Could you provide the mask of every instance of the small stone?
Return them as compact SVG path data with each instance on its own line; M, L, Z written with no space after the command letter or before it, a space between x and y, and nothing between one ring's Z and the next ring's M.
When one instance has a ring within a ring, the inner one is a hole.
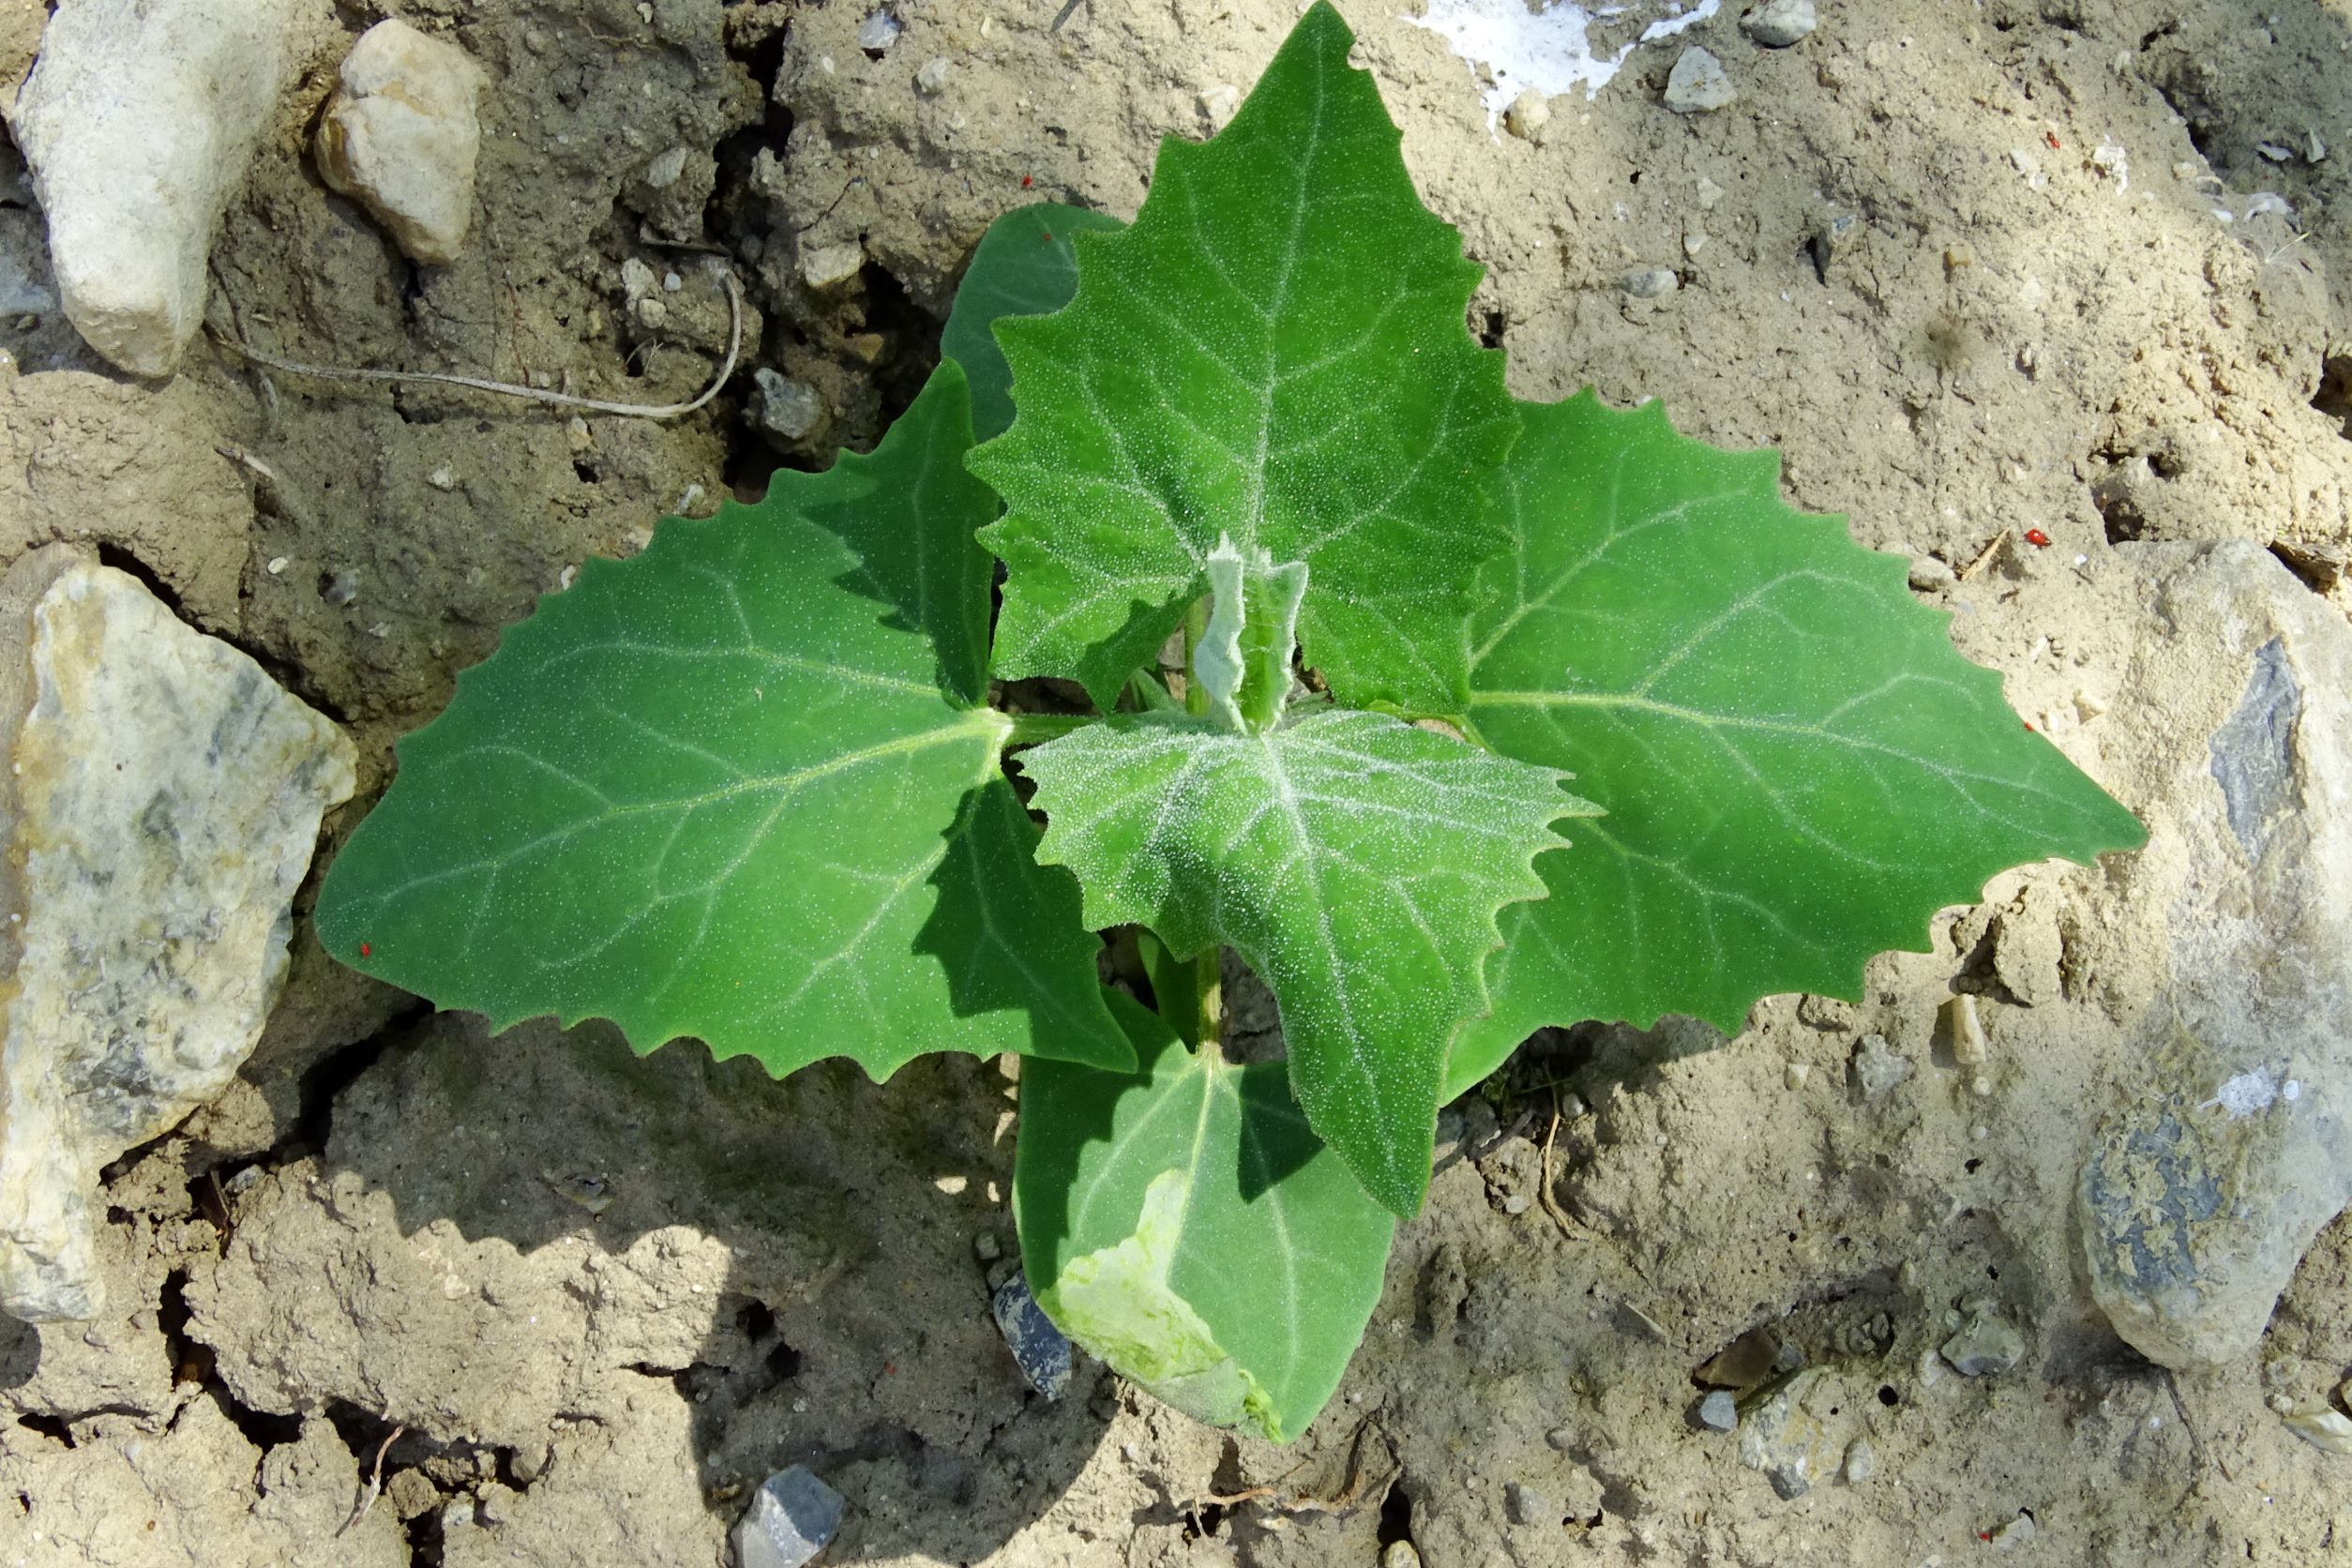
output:
M677 294L683 290L683 279L679 274L673 270L663 274L661 287L666 294Z
M1680 286L1679 276L1673 269L1660 266L1634 269L1623 274L1620 280L1620 288L1632 298L1646 300L1655 299L1674 293Z
M289 564L289 558L281 555L271 557L264 567L269 575L276 576L282 574Z
M453 491L458 482L451 465L444 464L437 467L427 475L427 482L434 489L445 492Z
M0 776L0 821L8 838L0 959L0 1309L33 1321L92 1319L100 1306L98 1172L126 1150L158 1137L225 1089L255 1045L287 971L292 894L309 867L323 812L354 790L354 750L347 738L235 649L188 628L132 577L52 545L24 555L0 582L0 632L14 647L0 657L0 734L10 739L10 768Z
M574 452L584 452L593 448L595 443L593 431L584 417L575 415L568 421L566 429L567 444Z
M486 78L482 70L461 48L393 19L368 29L342 62L338 90L320 121L313 153L320 174L330 188L366 206L412 259L426 264L447 264L461 249L471 219L479 134L475 105Z
M637 301L632 308L632 313L641 325L647 328L655 328L659 326L667 320L668 305L658 297L649 295Z
M796 1465L768 1477L734 1530L735 1568L800 1568L822 1549L837 1530L846 1508L846 1500L804 1466Z
M2027 1347L2021 1333L2001 1315L1991 1302L1979 1298L1964 1304L1961 1325L1940 1346L1941 1356L1956 1371L1970 1378L1998 1375L2013 1369L2024 1357Z
M1923 554L1911 558L1908 570L1908 583L1911 588L1920 592L1937 592L1952 586L1958 580L1953 568L1937 557Z
M2311 131L2306 134L2304 153L2307 161L2315 164L2325 160L2329 149L2316 131Z
M802 252L799 270L804 282L810 290L822 293L839 288L856 279L866 264L863 246L853 241L814 248Z
M2258 154L2269 161L2283 164L2291 160L2295 156L2294 149L2270 142L2256 142L2255 149Z
M1769 0L1741 19L1741 27L1756 43L1767 48L1785 48L1793 45L1816 30L1817 22L1815 0Z
M1401 1539L1391 1543L1383 1551L1380 1560L1380 1568L1421 1568L1422 1560L1416 1548L1410 1541Z
M1663 98L1666 107L1674 113L1687 114L1711 112L1721 109L1735 99L1736 90L1719 59L1703 47L1694 45L1687 47L1671 70Z
M937 97L944 88L951 73L951 63L946 56L938 56L928 61L915 73L914 83L917 93L927 97Z
M1809 1079L1810 1065L1802 1063L1789 1063L1784 1067L1784 1086L1791 1092L1802 1090Z
M1520 1482L1510 1482L1505 1486L1505 1506L1507 1515L1513 1524L1524 1527L1558 1526L1560 1515L1548 1498L1539 1491Z
M1030 1384L1049 1400L1060 1398L1072 1375L1072 1345L1035 1302L1021 1274L1016 1273L996 1289L992 1302L993 1318Z
M335 573L321 594L323 600L332 608L345 608L356 599L359 589L355 575L348 571Z
M1574 1428L1564 1425L1556 1425L1546 1430L1545 1440L1548 1446L1557 1452L1569 1452L1576 1444L1576 1433Z
M993 1230L982 1230L975 1235L973 1241L973 1250L976 1259L983 1264L993 1263L1003 1256L1002 1242Z
M1504 113L1504 125L1510 133L1532 143L1541 144L1551 113L1548 98L1538 88L1529 87L1517 95Z
M2322 1408L2284 1414L2282 1418L2283 1424L2299 1437L2326 1452L2338 1455L2352 1455L2352 1419L2332 1409Z
M475 1502L475 1516L484 1527L498 1528L511 1519L517 1494L510 1488L497 1482L487 1482L482 1486Z
M1865 1438L1856 1438L1847 1448L1842 1471L1845 1481L1850 1485L1862 1485L1870 1480L1876 1472L1875 1450Z
M1716 1390L1706 1395L1699 1404L1697 1417L1702 1425L1718 1432L1731 1432L1739 1425L1736 1397L1728 1390Z
M2037 1527L2031 1515L2021 1513L2016 1516L1993 1530L1987 1539L1997 1550L2016 1550L2029 1545L2037 1534Z
M648 165L643 176L643 183L653 189L665 189L676 184L683 175L689 150L681 144L674 145L654 158Z
M639 257L629 257L622 261L620 274L624 297L627 303L633 304L652 293L656 285L656 276L650 265Z
M26 162L48 228L49 252L64 313L92 348L127 372L150 377L168 375L201 324L209 285L205 265L228 202L244 179L291 75L294 0L255 0L227 8L209 0L85 0L53 8L40 36L38 60L15 99L8 132Z
M767 367L760 367L753 374L758 395L749 411L754 424L763 434L789 447L805 442L817 433L829 418L820 394L808 384L786 377Z
M1844 1397L1822 1372L1805 1369L1772 1382L1751 1395L1741 1410L1738 1455L1741 1463L1764 1475L1783 1500L1792 1500L1807 1492L1815 1479L1829 1477L1842 1462L1844 1445L1833 1437L1823 1417L1826 1410L1843 1409Z
M1725 193L1724 188L1711 178L1701 174L1696 186L1696 200L1702 210L1712 210L1719 203Z
M1229 83L1221 83L1203 90L1198 97L1198 106L1214 131L1221 131L1237 113L1242 96L1238 88Z
M1881 1099L1907 1078L1911 1070L1909 1062L1894 1051L1882 1034L1871 1033L1860 1037L1853 1053L1850 1069L1854 1082L1867 1101Z
M1947 1026L1953 1057L1958 1064L1968 1067L1981 1066L1986 1062L1989 1052L1989 1044L1973 994L1962 993L1952 998L1945 1005Z
M860 48L870 52L884 53L894 46L903 32L903 25L887 8L875 10L863 20L857 33L857 42Z

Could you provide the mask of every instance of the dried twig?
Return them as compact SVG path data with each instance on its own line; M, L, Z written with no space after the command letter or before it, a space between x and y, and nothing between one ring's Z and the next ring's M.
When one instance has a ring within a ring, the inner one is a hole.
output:
M1562 1119L1558 1086L1551 1088L1552 1107L1550 1120L1542 1144L1539 1173L1539 1200L1547 1215L1553 1220L1564 1237L1573 1240L1577 1236L1572 1221L1557 1199L1554 1190L1554 1151L1557 1135Z
M2014 537L2014 530L2005 527L1992 538L1968 565L1955 574L1959 580L1967 580L1989 563L2002 548Z
M1339 1515L1349 1512L1363 1500L1367 1490L1384 1490L1386 1482L1394 1479L1396 1470L1384 1477L1380 1488L1367 1488L1364 1485L1364 1447L1365 1438L1380 1410L1369 1411L1357 1425L1350 1440L1347 1470L1341 1489L1327 1498L1290 1492L1277 1485L1256 1485L1229 1495L1211 1494L1196 1498L1193 1506L1214 1505L1228 1508L1244 1502L1264 1500L1282 1513Z
M395 1425L380 1445L374 1459L371 1478L352 1515L337 1534L340 1534L358 1525L372 1508L383 1491L384 1467L388 1450L405 1432L405 1426Z
M731 377L740 354L743 327L743 302L740 285L731 272L720 273L730 308L730 340L723 364L707 387L690 402L653 405L596 400L483 378L452 374L313 365L283 359L258 350L239 338L219 337L224 345L251 363L282 373L339 383L381 383L447 385L519 398L549 406L579 409L625 416L656 419L675 417L695 412L709 403Z

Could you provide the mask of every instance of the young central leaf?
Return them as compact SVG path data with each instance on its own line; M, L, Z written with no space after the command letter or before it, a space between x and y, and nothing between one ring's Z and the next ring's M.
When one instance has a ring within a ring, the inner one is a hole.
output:
M1288 701L1299 609L1307 584L1307 568L1300 562L1276 567L1261 551L1248 559L1227 539L1207 559L1214 609L1194 656L1192 674L1204 687L1211 713L1234 731L1263 731L1278 720Z
M1533 1029L1598 1018L1647 1025L1669 1010L1734 1029L1757 996L1789 990L1856 996L1866 958L1890 947L1920 949L1933 911L1979 897L1987 878L2009 867L2058 854L2082 861L2145 841L2140 824L2006 706L1999 677L1955 652L1943 617L1909 596L1903 561L1855 546L1839 519L1801 515L1781 502L1774 453L1726 453L1677 435L1657 405L1615 413L1589 393L1559 405L1524 405L1528 428L1500 495L1515 550L1492 569L1496 598L1475 626L1471 725L1500 753L1569 769L1608 811L1571 854L1540 861L1550 897L1505 912L1506 947L1488 966L1496 1009L1462 1032L1449 1083L1467 1089Z
M1164 142L1149 198L1129 229L1080 237L1076 298L1058 314L997 323L1018 415L1007 433L974 451L971 466L1006 500L1008 515L982 535L1010 568L997 636L997 673L1077 677L1105 710L1208 587L1208 559L1220 541L1310 569L1299 640L1341 702L1458 714L1466 671L1461 632L1478 566L1508 543L1480 488L1516 433L1499 354L1480 350L1464 330L1464 310L1481 270L1464 259L1456 233L1420 205L1372 79L1346 64L1352 35L1329 5L1319 4L1300 22L1231 125L1208 144Z
M1233 733L1173 715L1112 718L1022 754L1048 823L1038 858L1077 871L1091 925L1149 925L1180 958L1229 943L1265 979L1279 1003L1293 1086L1313 1125L1377 1199L1400 1214L1416 1211L1429 1176L1435 1115L1448 1042L1462 1020L1487 1008L1481 963L1497 943L1496 911L1541 891L1530 861L1561 842L1549 824L1592 808L1562 791L1563 773L1511 761L1378 714L1323 710L1263 733Z
M1123 996L1110 999L1142 1062L1139 1075L1116 1074L1063 1063L1031 1063L1020 1084L1020 1129L1013 1197L1027 1277L1040 1303L1064 1332L1118 1371L1197 1419L1221 1425L1250 1425L1277 1443L1296 1439L1333 1393L1379 1299L1395 1224L1313 1134L1292 1101L1283 1063L1233 1066L1212 1052L1189 1053L1156 1017Z
M443 717L400 743L399 780L334 862L316 915L322 940L342 962L503 1026L535 1014L613 1018L641 1050L693 1034L722 1057L748 1051L780 1073L826 1055L851 1055L880 1076L924 1050L1031 1051L1117 1066L1131 1050L1102 1003L1094 954L1070 878L1033 862L1035 833L997 763L1011 721L981 705L989 561L970 537L995 502L955 460L970 441L962 375L945 365L871 459L846 456L825 475L780 475L764 504L703 520L668 520L644 553L626 564L596 560L464 677Z

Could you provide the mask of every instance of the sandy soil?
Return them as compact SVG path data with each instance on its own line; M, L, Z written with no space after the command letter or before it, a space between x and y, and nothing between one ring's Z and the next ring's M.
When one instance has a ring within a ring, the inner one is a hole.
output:
M2256 1355L2199 1378L2161 1371L2117 1340L2087 1296L2072 1214L2075 1171L2102 1117L2148 1092L2172 923L2194 877L2164 785L2246 682L2242 629L2163 608L2204 542L2251 540L2338 610L2352 603L2352 7L2340 0L1824 0L1820 30L1792 50L1760 51L1725 12L1638 52L1597 98L1556 99L1541 143L1489 129L1475 74L1438 36L1378 9L1350 9L1425 195L1490 271L1470 313L1526 397L1661 398L1688 434L1786 451L1788 492L1877 546L1940 559L1959 646L2008 675L2013 701L2157 829L2136 862L2020 870L1936 923L1933 952L1879 959L1863 1000L1769 999L1739 1035L1587 1027L1534 1041L1490 1091L1450 1110L1428 1210L1401 1231L1384 1302L1338 1399L1289 1451L1193 1426L1088 1364L1058 1404L1028 1393L988 1316L1008 1249L1011 1085L992 1063L931 1059L882 1089L832 1066L778 1084L679 1047L638 1062L608 1033L524 1027L498 1040L334 968L304 935L286 998L237 1091L110 1175L113 1317L90 1327L0 1330L0 1564L716 1564L749 1486L806 1461L851 1499L831 1562L1369 1564L1400 1541L1434 1568L1568 1561L1957 1563L1987 1551L2057 1563L2316 1562L2352 1552L2347 1460L2297 1440L2265 1400L2323 1401L2352 1368L2352 1229L2322 1233ZM216 249L217 309L297 359L457 369L655 400L689 394L725 341L714 257L747 280L762 364L819 389L825 426L779 447L746 424L747 372L709 413L676 424L567 417L445 392L355 393L255 376L206 347L160 390L104 375L55 316L0 327L0 551L89 537L351 730L363 752L363 799L330 822L321 865L389 776L392 746L581 557L640 548L653 521L874 439L926 373L959 269L991 217L1040 196L1133 213L1159 136L1206 134L1215 88L1251 83L1295 13L1274 0L1087 0L1056 33L1046 8L907 1L888 52L859 47L860 5L420 0L400 12L461 42L490 72L475 239L454 266L419 272L308 166L307 128L370 6L315 8L302 78ZM1831 1460L1792 1500L1694 1419L1699 1366L1763 1328L1821 1372L1791 1427ZM1687 42L1721 55L1740 96L1711 116L1668 113L1659 89ZM2009 1371L1963 1378L1937 1349L1971 1316L2013 1325L2024 1354ZM1936 1023L1955 989L1981 997L1994 1057L1964 1070ZM864 249L856 278L812 292L800 258L840 243ZM679 278L656 322L626 295L627 261ZM39 222L0 177L0 247L37 247ZM1874 1033L1908 1073L1865 1096L1854 1063ZM1657 265L1680 287L1638 301L1619 280ZM644 174L674 147L685 172L658 188ZM1568 1224L1526 1200L1549 1175Z

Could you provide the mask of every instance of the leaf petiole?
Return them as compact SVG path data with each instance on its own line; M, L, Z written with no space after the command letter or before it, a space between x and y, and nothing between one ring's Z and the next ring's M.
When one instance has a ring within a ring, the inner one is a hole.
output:
M1008 716L1009 725L1003 744L1004 748L1042 744L1100 722L1095 715L1023 714Z

